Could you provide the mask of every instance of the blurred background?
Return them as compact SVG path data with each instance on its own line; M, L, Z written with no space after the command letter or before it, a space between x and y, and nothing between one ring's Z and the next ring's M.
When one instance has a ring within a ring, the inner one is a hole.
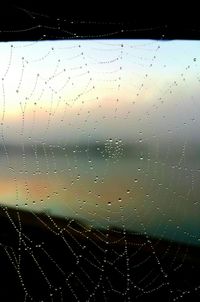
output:
M35 212L46 212L56 216L82 220L91 226L103 228L115 227L141 233L147 233L157 237L196 244L200 242L199 231L200 197L199 184L200 160L199 127L200 123L199 96L200 68L199 41L181 41L129 40L92 40L1 42L0 49L1 62L0 151L0 204Z

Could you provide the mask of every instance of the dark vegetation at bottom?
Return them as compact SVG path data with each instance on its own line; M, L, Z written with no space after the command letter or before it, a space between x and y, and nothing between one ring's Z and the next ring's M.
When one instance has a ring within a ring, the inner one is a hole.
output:
M111 229L107 231L91 229L78 221L49 217L44 214L37 214L6 208L0 208L0 301L136 301L162 301L173 301L177 296L177 301L199 301L200 297L198 286L200 286L200 248L157 239L131 233L123 234L123 230ZM182 291L185 293L181 299Z

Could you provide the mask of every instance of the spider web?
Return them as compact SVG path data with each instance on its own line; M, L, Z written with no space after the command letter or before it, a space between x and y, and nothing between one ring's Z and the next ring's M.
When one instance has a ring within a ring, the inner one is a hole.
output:
M199 93L200 71L199 41L167 41L111 39L115 33L107 32L95 36L93 40L82 40L80 35L61 26L65 20L59 18L54 27L39 24L24 31L49 28L52 35L42 34L40 41L0 43L1 67L1 91L0 130L1 136L0 173L1 222L5 229L1 232L1 264L3 272L1 278L1 298L8 299L11 291L15 293L17 301L110 301L114 299L121 301L145 301L151 298L165 297L167 301L177 301L191 298L198 299L200 284L198 277L199 271L199 201ZM38 14L26 11L37 24ZM58 40L48 40L56 37L55 30L62 33ZM123 32L123 26L119 24L119 32ZM98 40L103 37L108 39Z

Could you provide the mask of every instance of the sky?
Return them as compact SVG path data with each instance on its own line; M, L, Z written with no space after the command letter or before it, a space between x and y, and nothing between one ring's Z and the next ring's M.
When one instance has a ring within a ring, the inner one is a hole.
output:
M125 203L125 216L134 229L139 225L137 219L133 220L133 207L137 207L146 226L154 231L160 223L162 236L167 225L169 238L178 232L176 226L180 224L183 238L185 230L189 231L187 239L197 241L199 220L198 202L199 190L199 149L192 145L188 146L190 141L199 144L200 114L200 41L112 40L64 40L60 41L0 42L0 167L0 189L1 201L10 205L19 204L35 211L47 207L53 214L71 217L78 214L86 219L107 224L108 202L112 201L111 222L122 224L119 196ZM77 144L90 144L107 140L115 142L121 140L119 146L125 143L139 143L140 151L116 163L114 158L110 161L103 161L101 157L91 161L89 152L81 159L78 154L66 157L68 149L63 147L63 157L53 152L58 148L49 148L40 156L39 148L20 148L27 144L35 145L42 143L58 145ZM151 148L144 148L140 143L149 143ZM10 144L16 144L18 148L5 148ZM97 200L101 206L97 211ZM33 150L29 154L26 150Z
M16 143L20 141L25 143L50 142L59 142L86 141L94 139L103 139L111 137L120 137L131 142L142 133L148 139L157 136L166 140L169 136L174 138L197 137L199 128L200 62L200 41L189 41L123 40L66 40L58 41L0 42L1 73L0 98L0 109L1 131L6 142Z

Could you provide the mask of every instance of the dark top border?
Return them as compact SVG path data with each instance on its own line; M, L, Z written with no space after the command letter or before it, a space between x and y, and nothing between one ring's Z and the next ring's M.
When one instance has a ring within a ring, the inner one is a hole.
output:
M49 1L48 5L36 2L29 4L27 0L25 5L8 5L1 7L0 14L0 41L8 41L23 40L21 41L40 40L71 39L153 39L161 39L165 40L178 39L191 39L200 40L200 21L199 17L195 15L195 9L192 14L187 11L186 15L183 15L183 4L176 13L173 9L169 10L165 7L159 7L155 6L150 8L146 6L146 4L141 2L140 7L136 6L134 3L130 4L117 2L113 5L108 6L102 2L91 6L82 4L82 8L79 3L70 3L69 7L64 3L57 1Z

